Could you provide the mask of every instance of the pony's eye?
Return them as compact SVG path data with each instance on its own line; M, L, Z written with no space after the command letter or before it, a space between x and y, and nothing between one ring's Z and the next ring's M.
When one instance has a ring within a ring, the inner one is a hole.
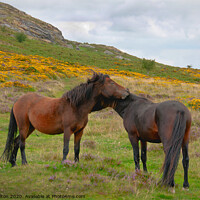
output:
M114 82L111 82L111 84L114 84Z

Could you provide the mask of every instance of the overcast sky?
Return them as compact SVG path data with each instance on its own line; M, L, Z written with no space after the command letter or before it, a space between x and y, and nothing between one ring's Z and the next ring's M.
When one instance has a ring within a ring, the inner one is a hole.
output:
M38 18L55 26L61 30L65 38L71 40L75 41L102 44L113 46L123 51L141 58L155 59L158 62L175 66L184 67L191 65L195 68L200 68L200 0L13 0L1 0L27 13L34 17Z

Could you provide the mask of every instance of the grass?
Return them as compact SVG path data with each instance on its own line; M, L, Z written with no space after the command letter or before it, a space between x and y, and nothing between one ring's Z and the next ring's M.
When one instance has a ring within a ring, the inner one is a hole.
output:
M145 174L142 172L135 173L134 168L132 148L120 117L112 109L107 109L90 114L88 124L84 132L81 143L80 162L76 164L73 163L74 154L73 151L73 135L70 141L70 151L68 156L68 160L65 164L61 164L63 141L63 135L49 136L36 131L27 139L26 146L26 153L28 162L28 166L21 166L20 152L18 153L17 162L18 166L12 169L10 164L0 161L0 194L9 197L12 195L21 195L25 199L27 194L33 197L40 195L46 199L49 197L56 199L61 199L77 197L87 199L200 199L200 176L199 172L200 162L200 134L195 132L200 128L199 120L200 114L199 110L191 109L193 120L193 125L192 138L189 148L190 162L189 175L190 191L182 191L183 177L183 166L182 168L181 158L175 175L176 189L176 194L169 193L167 188L160 187L157 183L161 175L160 171L164 158L163 148L161 144L152 144L148 143L147 166L149 174ZM167 84L160 84L162 81L152 84L151 79L138 79L118 77L111 77L125 87L129 87L130 91L137 94L148 95L152 97L157 102L169 99L179 99L186 103L188 96L192 96L199 97L200 91L199 85L182 83L176 86ZM50 96L59 97L67 90L72 88L79 83L84 81L86 78L68 78L64 80L51 81L47 84L39 82L34 82L36 93L38 85L43 85L43 89L39 88L42 94ZM0 114L0 152L3 152L4 147L7 135L7 129L9 121L9 113ZM18 89L3 89L7 96L14 96L21 95L25 91ZM9 109L12 105L11 99L8 104ZM185 91L188 91L186 96Z

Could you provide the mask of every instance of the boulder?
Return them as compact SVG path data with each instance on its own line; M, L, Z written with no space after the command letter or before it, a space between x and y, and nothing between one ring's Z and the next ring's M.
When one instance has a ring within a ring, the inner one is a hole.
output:
M18 32L22 32L27 35L31 37L39 39L44 41L53 43L64 44L64 37L62 36L62 32L57 28L49 24L38 19L32 17L24 12L21 11L9 5L4 3L0 3L0 26L4 26L14 30Z
M103 52L108 55L112 55L114 54L110 51L107 50Z

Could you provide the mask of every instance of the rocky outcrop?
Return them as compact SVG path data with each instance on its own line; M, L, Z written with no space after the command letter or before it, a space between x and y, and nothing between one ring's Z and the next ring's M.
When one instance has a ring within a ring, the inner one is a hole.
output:
M126 58L120 55L118 55L114 57L117 58L121 60L126 60L130 61L130 59L128 58Z
M21 11L9 5L4 3L0 3L0 26L5 26L18 32L22 32L31 37L39 39L47 42L56 43L63 45L65 44L64 38L61 31L55 27L38 19L32 17L24 12Z
M61 31L57 28L52 25L35 18L29 15L24 12L19 10L8 4L2 3L0 1L0 27L7 27L10 29L14 30L14 32L22 32L31 38L41 40L46 42L58 44L63 46L67 48L77 50L77 51L82 50L82 46L84 48L90 49L90 51L95 51L96 53L99 49L108 55L114 57L118 59L129 60L129 59L124 57L125 54L117 48L100 44L96 44L80 43L75 41L71 41L64 38ZM3 41L0 41L0 44L3 44Z
M94 49L95 47L89 44L85 43L78 45L81 47L91 48Z
M113 55L113 52L107 50L103 52L106 54L109 55Z

